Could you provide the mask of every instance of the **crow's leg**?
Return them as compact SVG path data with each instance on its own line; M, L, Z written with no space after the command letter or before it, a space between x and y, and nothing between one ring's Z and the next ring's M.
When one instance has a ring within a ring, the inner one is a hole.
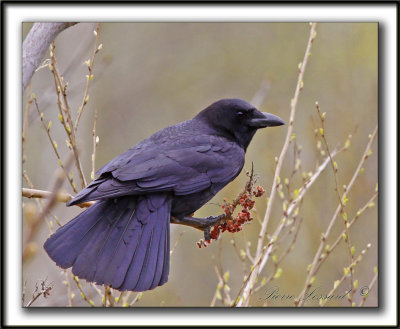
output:
M199 218L187 216L180 218L179 218L172 216L170 222L175 224L179 224L193 227L200 230L204 231L205 240L210 240L210 228L213 226L226 216L227 215L223 214L215 217L214 216L210 216L206 218Z

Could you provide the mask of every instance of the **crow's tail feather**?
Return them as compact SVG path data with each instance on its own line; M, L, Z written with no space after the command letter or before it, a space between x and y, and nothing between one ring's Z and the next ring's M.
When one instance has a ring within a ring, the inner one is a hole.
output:
M132 197L124 197L99 201L80 214L71 221L59 229L45 242L44 247L49 256L62 268L72 267L73 274L90 282L108 285L118 290L142 291L152 289L167 282L169 270L169 248L170 243L169 236L171 201L167 194L153 194L148 196Z

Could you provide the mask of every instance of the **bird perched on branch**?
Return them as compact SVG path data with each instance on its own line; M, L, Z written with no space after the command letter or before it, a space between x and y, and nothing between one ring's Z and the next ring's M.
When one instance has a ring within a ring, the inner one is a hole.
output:
M117 290L144 291L163 285L168 280L170 247L170 222L178 223L204 230L210 227L217 221L219 217L197 218L190 216L207 202L220 190L239 175L244 165L246 149L257 130L261 128L284 125L283 121L275 115L261 112L243 99L223 99L212 104L192 119L164 128L112 160L97 172L97 178L81 191L67 205L69 206L92 200L98 201L51 235L45 243L44 248L57 265L65 269L71 267L73 274L90 282L107 285Z

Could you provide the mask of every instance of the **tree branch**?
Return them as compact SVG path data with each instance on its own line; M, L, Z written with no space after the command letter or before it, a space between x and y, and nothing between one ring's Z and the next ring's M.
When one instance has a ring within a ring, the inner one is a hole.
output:
M261 271L272 249L270 247L273 245L269 242L267 246L264 246L264 242L271 213L277 189L280 173L290 142L293 132L293 127L297 104L300 93L304 86L303 79L304 74L311 52L310 52L312 44L316 36L316 27L317 23L311 23L311 27L307 44L303 60L299 65L298 81L297 82L294 97L291 101L291 107L289 124L284 145L278 159L275 172L271 190L267 207L260 231L255 255L254 259L258 261L253 265L253 269L242 287L234 306L241 306L247 302L254 284L257 276ZM282 223L275 232L277 237L283 227Z
M29 83L35 71L41 62L44 55L50 44L60 32L67 28L76 24L71 22L66 22L62 23L35 23L24 40L23 45L22 68L22 80L23 92Z
M36 189L22 188L22 196L29 198L50 199L53 197L53 193L48 191L38 190ZM73 199L73 196L67 193L58 192L55 201L59 202L63 202L65 203ZM91 201L90 202L86 202L78 204L77 205L78 207L85 208L89 207L95 203L95 202Z
M305 301L304 296L308 291L311 286L310 282L312 278L315 274L316 269L327 240L330 234L332 228L342 208L342 204L339 203L333 216L330 221L326 230L322 237L319 247L315 255L303 289L297 298L295 302L295 306L303 306ZM377 135L378 126L376 126L373 132L369 137L369 141L367 145L359 163L350 181L346 188L342 197L347 197L358 176L361 169L364 163L370 155L372 145L374 140Z
M299 66L299 70L298 81L296 86L295 93L294 97L291 102L291 109L288 129L284 145L280 154L276 168L273 182L268 204L260 232L257 246L256 255L257 257L261 254L269 220L272 209L272 205L276 194L276 188L278 179L283 163L286 154L289 147L289 143L292 135L293 127L297 104L299 96L304 84L303 79L304 74L310 54L311 47L316 35L316 27L317 23L312 23L310 30L309 38L303 60Z
M310 188L316 180L324 170L329 163L330 159L326 157L322 164L318 168L308 182L302 189L299 193L296 199L294 199L288 207L285 214L280 223L272 235L270 241L264 247L261 252L260 256L257 257L255 262L251 268L250 273L246 276L247 278L244 282L240 290L236 300L233 306L242 306L246 302L250 296L257 277L261 272L268 260L278 236L284 227L287 219L291 216L292 212L295 211L296 205L300 204L301 201ZM332 152L332 156L334 157L340 152L336 150Z

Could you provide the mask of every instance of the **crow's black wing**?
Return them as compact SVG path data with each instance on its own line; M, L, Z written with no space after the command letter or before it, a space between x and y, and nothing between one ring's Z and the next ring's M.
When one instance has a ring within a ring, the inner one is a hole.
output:
M69 204L70 205L86 201L129 195L166 191L170 191L178 195L192 194L208 188L214 183L227 184L238 175L244 165L244 150L235 143L221 137L206 135L198 135L192 138L178 139L168 143L155 143L147 142L122 154L101 169L101 176L95 180L84 190L79 193Z

